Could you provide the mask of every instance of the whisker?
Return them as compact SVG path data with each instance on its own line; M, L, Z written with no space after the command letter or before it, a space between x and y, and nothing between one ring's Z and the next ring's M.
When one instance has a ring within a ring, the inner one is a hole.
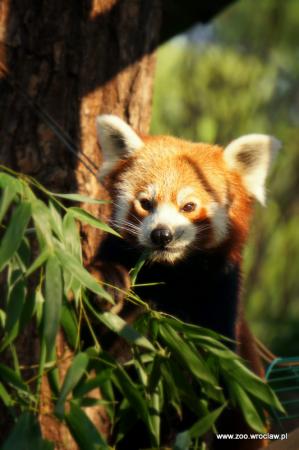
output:
M129 216L132 216L133 219L137 220L138 223L142 224L142 222L131 210L129 213Z
M122 231L126 231L130 233L132 235L138 236L138 233L134 230L124 227L118 227L118 229Z
M126 228L136 232L137 233L141 232L140 231L139 227L133 226L132 224L128 223L123 223L115 221L116 222L110 222L111 225L120 228Z

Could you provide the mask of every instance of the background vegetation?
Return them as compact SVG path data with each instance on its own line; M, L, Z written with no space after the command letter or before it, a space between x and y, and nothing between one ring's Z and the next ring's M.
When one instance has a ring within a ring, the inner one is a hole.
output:
M252 234L245 256L245 298L247 305L247 314L255 332L273 351L282 356L299 356L299 329L298 325L299 309L299 242L298 223L299 201L299 91L298 87L299 71L299 4L297 0L266 0L253 5L251 0L242 0L226 10L209 25L197 27L188 34L175 39L162 47L159 52L155 89L154 109L152 127L152 132L173 134L194 140L211 142L226 145L229 141L246 133L258 132L273 134L283 142L283 149L275 165L268 183L268 200L266 208L257 206L252 226Z

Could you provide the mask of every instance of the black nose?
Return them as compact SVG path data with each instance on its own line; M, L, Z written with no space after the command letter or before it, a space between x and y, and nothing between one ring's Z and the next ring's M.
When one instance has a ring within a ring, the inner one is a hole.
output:
M152 241L155 245L161 246L165 246L171 241L173 237L172 233L168 228L164 228L160 227L161 228L156 228L152 231L150 236Z

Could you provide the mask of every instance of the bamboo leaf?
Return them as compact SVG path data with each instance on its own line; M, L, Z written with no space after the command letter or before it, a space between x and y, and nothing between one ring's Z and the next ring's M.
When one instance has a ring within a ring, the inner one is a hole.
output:
M52 230L54 231L57 237L61 240L63 239L63 235L62 220L61 216L58 212L56 208L50 200L49 205L49 218Z
M55 341L59 326L60 321L63 290L61 269L55 256L51 256L47 259L45 278L45 299L43 315L43 337L45 340L47 351L47 360L52 350L55 346Z
M0 244L0 272L1 272L18 249L20 245L25 231L29 222L31 214L31 204L27 202L23 202L16 206L4 235Z
M254 430L260 433L264 433L267 431L265 425L262 420L257 410L249 397L245 391L240 385L240 384L232 379L228 380L229 390L232 397L239 406L248 425Z
M50 252L48 248L44 248L38 256L27 270L25 274L26 277L30 276L33 272L34 272L41 266L45 263L48 258L50 254Z
M96 311L86 299L85 301L88 307L97 318L103 323L111 330L117 334L122 337L130 343L144 348L151 351L155 351L154 347L148 339L140 334L131 326L119 316L110 312L106 312L102 313Z
M0 364L0 379L4 382L12 386L17 389L19 389L23 391L27 391L28 390L26 385L18 374L13 370L7 366L1 363Z
M184 333L186 337L191 336L209 336L217 341L221 340L229 342L232 342L232 340L224 336L223 336L212 330L207 328L192 324L186 323L176 318L167 316L162 318L162 322L167 324L177 331Z
M73 402L71 402L71 407L69 413L65 415L65 419L68 426L72 435L79 446L80 450L109 450L107 443L82 409Z
M105 204L110 203L109 201L105 200L94 199L87 196L75 193L63 194L59 193L55 193L51 192L51 195L68 200L82 203L99 204Z
M174 354L193 374L197 379L205 381L217 389L217 381L214 376L209 369L202 359L199 353L195 353L189 345L173 330L169 326L164 324L160 324L159 331L162 338L164 342L171 350Z
M58 247L54 250L56 254L62 267L65 267L82 285L86 287L91 291L113 304L114 302L110 295L106 292L93 276L89 273L73 255L69 252Z
M113 370L111 369L105 369L100 371L100 373L93 377L88 379L82 384L81 384L77 387L76 387L74 395L77 397L81 397L92 390L97 388L101 386L105 382L110 380Z
M1 382L0 385L0 397L2 400L5 406L8 407L13 405L13 400L12 398Z
M24 305L22 311L20 319L19 332L21 332L28 323L33 315L35 310L36 305L35 304L36 296L35 298L35 293L28 293L26 297Z
M0 188L4 189L7 188L11 191L14 191L18 193L22 193L23 189L23 185L22 182L15 177L3 172L1 172L0 175Z
M68 395L74 388L80 380L84 373L87 367L89 360L89 356L85 353L81 352L76 355L72 363L72 364L68 370L63 383L58 400L56 404L55 411L56 415L61 418L64 416L64 404Z
M174 446L174 450L187 450L190 448L191 440L194 438L198 438L204 434L213 426L215 422L222 412L226 405L226 403L212 412L206 415L195 423L190 429L177 435L176 440Z
M29 449L40 450L54 450L54 444L50 442L43 439L41 433L39 425L37 419L31 413L25 412L20 417L17 423L10 434L8 438L4 444L1 448L1 450L25 450Z
M63 218L63 233L64 241L68 250L76 257L81 260L82 256L81 245L80 237L78 227L72 214L71 215L68 211Z
M229 361L221 360L221 364L228 372L229 376L236 380L246 391L263 402L283 413L286 412L274 392L266 382L256 375L251 371L243 364L237 359L232 366Z
M76 219L84 223L86 223L94 227L117 236L120 237L119 233L118 233L108 225L81 208L76 207L72 207L68 209L68 213L73 215Z
M135 285L138 274L142 268L146 261L150 253L149 251L144 251L138 260L134 267L130 272L131 282L132 286L134 286Z
M2 193L0 201L0 223L1 223L8 209L16 195L18 190L17 190L15 186L11 187L7 186L5 186L2 191Z
M24 282L25 281L21 280L15 284L9 293L6 311L6 316L5 331L6 335L2 342L0 348L0 352L4 349L17 337L19 330L19 326L21 314L24 306L25 301L25 297L26 291Z
M64 303L62 307L61 318L61 324L64 331L69 344L70 344L73 349L75 348L78 341L79 326L78 323L76 315L73 310L70 304L66 301Z
M41 248L48 247L50 250L53 246L53 243L51 227L49 210L45 204L41 200L35 199L32 203L32 215L37 234L38 240Z
M161 357L158 353L154 358L152 367L148 379L148 388L149 392L154 392L161 378L162 373L161 370L161 366L165 360L165 358Z
M148 405L144 397L138 389L136 384L132 381L128 375L121 366L117 366L119 367L113 372L112 379L125 398L126 398L130 405L145 424L147 426L150 433L155 442L154 445L157 446L158 444L150 418L150 414L149 412Z

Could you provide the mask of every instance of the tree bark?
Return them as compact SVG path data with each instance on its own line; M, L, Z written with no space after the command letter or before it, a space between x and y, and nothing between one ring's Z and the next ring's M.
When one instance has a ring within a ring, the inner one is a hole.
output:
M73 2L54 0L48 2L29 0L0 0L0 61L6 65L12 78L29 97L38 103L69 135L77 148L81 149L98 167L101 162L101 154L96 142L95 117L101 113L114 113L125 119L138 131L147 133L150 122L153 76L155 61L153 51L158 43L160 23L160 0L80 0ZM34 176L48 188L57 192L79 192L97 198L107 198L107 193L75 155L70 154L66 147L12 86L8 84L5 75L0 73L0 163L21 172ZM56 448L72 450L76 448L65 428L51 417L47 386L44 380L43 388L41 425L45 436L56 443ZM87 264L92 260L102 235L88 227L82 229L84 258ZM35 364L39 358L38 339L35 334L23 336L21 345L24 364ZM95 205L89 206L90 211L96 215L106 216L109 212ZM69 352L61 335L56 346L59 352ZM2 430L7 429L2 422Z

